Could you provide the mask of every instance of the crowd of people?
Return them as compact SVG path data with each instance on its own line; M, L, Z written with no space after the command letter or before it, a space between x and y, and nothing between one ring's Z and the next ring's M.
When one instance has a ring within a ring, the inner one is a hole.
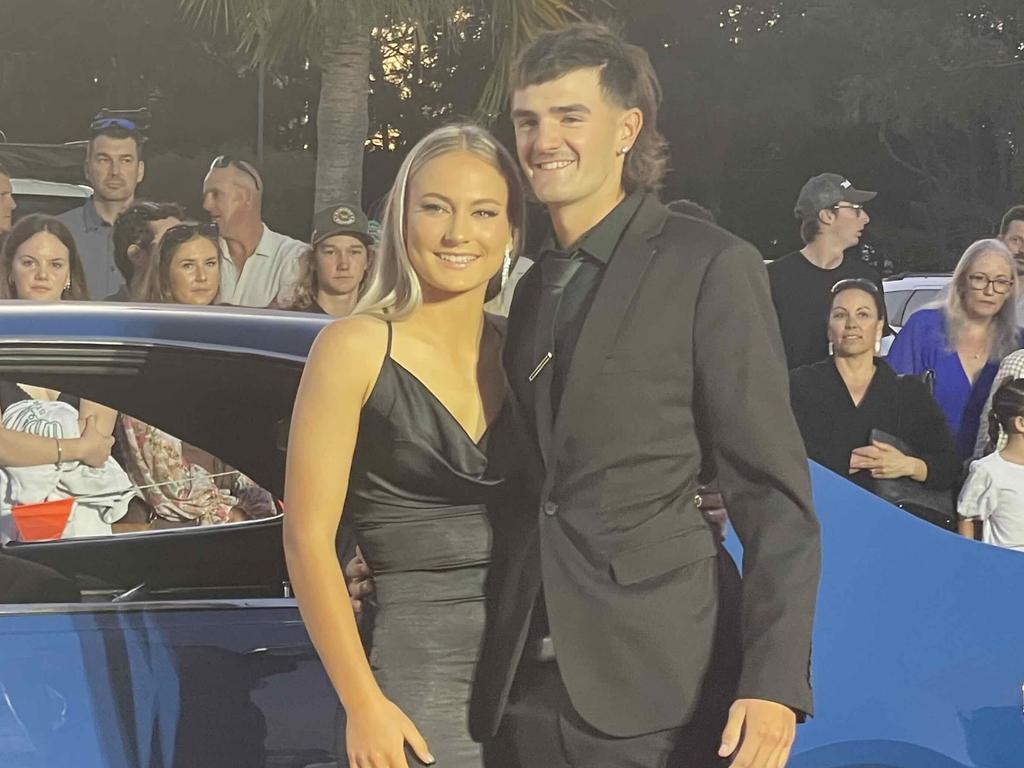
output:
M934 522L956 527L965 536L1024 551L1024 462L1019 461L1017 437L1024 427L1024 332L1020 282L1024 274L1024 206L1015 206L1004 214L998 236L979 239L964 251L947 286L933 304L912 314L881 358L882 338L891 334L879 275L853 253L870 218L865 207L877 193L859 190L841 175L825 173L809 179L800 192L794 210L805 247L769 264L768 273L790 373L791 403L811 460L890 500L897 480L907 508Z

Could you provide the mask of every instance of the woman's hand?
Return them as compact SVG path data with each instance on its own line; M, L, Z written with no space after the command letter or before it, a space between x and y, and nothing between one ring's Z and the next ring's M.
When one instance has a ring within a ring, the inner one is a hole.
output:
M381 695L366 705L357 707L347 713L346 740L348 761L351 768L408 768L405 750L406 742L422 763L429 765L435 763L424 739L410 719L392 702Z
M97 427L93 416L89 416L84 423L80 438L63 441L72 449L65 457L70 460L77 460L93 467L102 467L110 455L112 446L114 441L113 437L100 431Z
M878 479L894 479L904 477L912 477L920 473L921 467L925 465L921 460L906 455L890 444L874 440L871 445L854 449L851 454L849 469L850 474L863 470L869 471L872 477Z

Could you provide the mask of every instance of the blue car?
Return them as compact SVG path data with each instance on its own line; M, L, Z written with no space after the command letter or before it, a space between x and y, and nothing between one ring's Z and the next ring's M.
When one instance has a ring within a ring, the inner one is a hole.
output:
M8 544L1 555L72 578L82 602L42 602L0 606L0 768L156 768L221 766L320 768L338 765L334 736L343 725L337 702L290 596L281 543L281 516L268 519L170 530L116 530L111 536ZM1024 765L1024 625L1019 594L1024 581L1024 555L965 540L910 516L818 466L811 469L822 526L824 566L814 641L815 718L799 728L790 768L1017 768ZM204 449L281 498L288 421L305 354L328 318L254 310L94 304L0 302L0 378L54 388L109 405ZM742 558L733 533L728 545Z

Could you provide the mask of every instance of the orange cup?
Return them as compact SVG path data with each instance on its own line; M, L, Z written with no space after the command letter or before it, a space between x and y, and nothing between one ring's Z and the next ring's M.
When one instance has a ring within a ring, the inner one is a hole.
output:
M13 506L12 511L22 541L40 541L60 539L65 529L72 511L74 502L73 497L34 504Z

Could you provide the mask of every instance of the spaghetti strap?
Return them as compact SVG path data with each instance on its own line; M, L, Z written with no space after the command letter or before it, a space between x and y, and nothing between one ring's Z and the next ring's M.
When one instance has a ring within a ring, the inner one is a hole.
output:
M385 321L387 326L387 342L385 358L390 358L391 354L392 342L392 337L393 333L392 328L392 321Z

